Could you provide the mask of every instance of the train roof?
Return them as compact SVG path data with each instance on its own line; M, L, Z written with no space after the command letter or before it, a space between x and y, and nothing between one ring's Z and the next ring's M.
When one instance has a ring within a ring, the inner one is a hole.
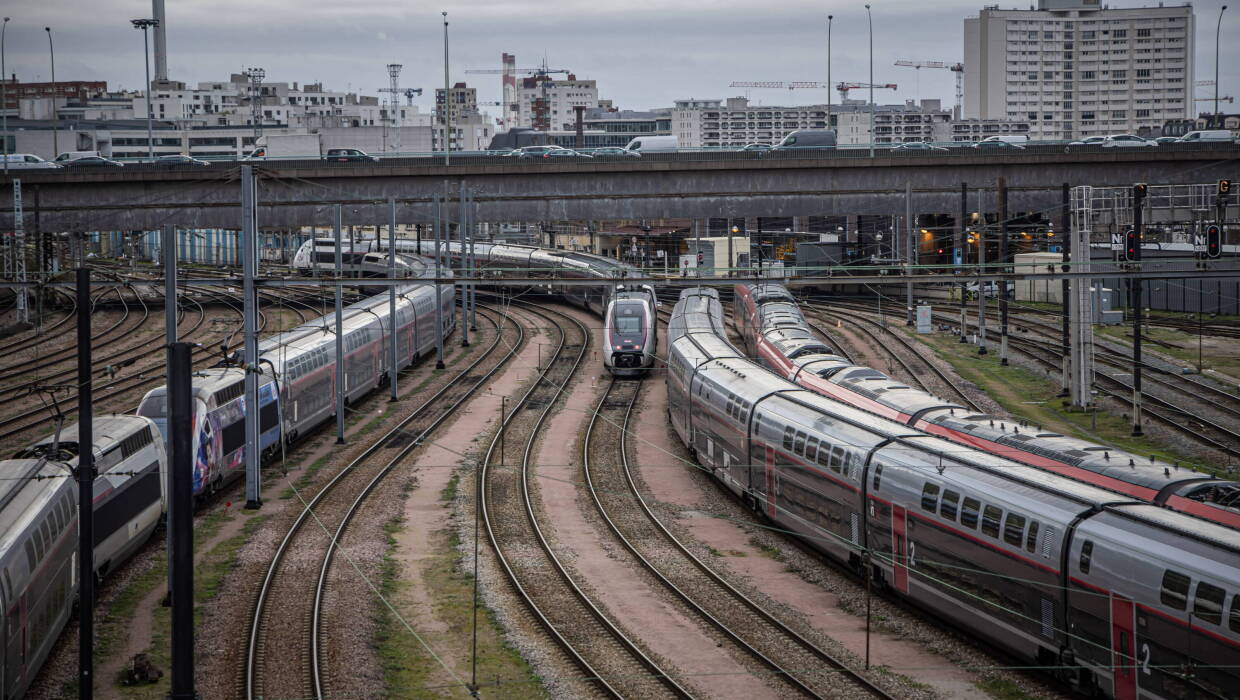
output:
M0 559L4 556L24 530L23 523L29 516L29 511L43 502L59 491L68 487L72 481L68 467L59 462L42 462L36 459L13 459L0 461Z
M1140 522L1150 527L1173 533L1177 536L1195 540L1240 555L1240 539L1234 529L1196 517L1150 504L1130 504L1109 508L1104 512L1106 516ZM1235 563L1240 568L1240 560Z

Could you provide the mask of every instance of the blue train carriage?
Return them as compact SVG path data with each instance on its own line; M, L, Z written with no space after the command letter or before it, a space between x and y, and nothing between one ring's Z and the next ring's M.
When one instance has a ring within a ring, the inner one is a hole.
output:
M0 464L0 568L0 638L4 657L0 662L0 696L21 697L38 672L69 617L78 593L76 560L78 503L76 482L67 476L76 465L79 450L77 425L69 425L58 436L47 436ZM95 465L99 473L94 484L94 560L96 576L106 576L133 553L152 535L165 509L167 461L164 445L153 422L136 415L103 415L93 420Z
M193 494L199 499L213 493L244 473L245 457L245 374L241 368L211 368L194 372L192 380L192 406ZM275 382L269 374L259 375L260 434L259 451L265 455L278 448L281 432ZM138 415L151 418L158 427L164 442L168 439L168 413L166 385L149 391L139 405Z

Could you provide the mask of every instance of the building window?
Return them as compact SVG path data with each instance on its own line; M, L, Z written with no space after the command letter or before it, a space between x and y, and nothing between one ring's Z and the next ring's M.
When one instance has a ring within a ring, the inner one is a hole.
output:
M1082 80L1095 80L1095 71L1082 71Z
M1116 39L1122 39L1126 38L1126 29L1117 29L1112 32L1112 37Z
M1126 119L1126 111L1112 111L1112 119Z
M1150 110L1146 109L1137 109L1136 112L1136 118L1149 117L1150 115Z
M1150 77L1151 73L1150 69L1137 69L1136 74L1137 78L1146 78Z
M1151 37L1151 30L1147 28L1145 29L1137 29L1136 34L1137 37Z

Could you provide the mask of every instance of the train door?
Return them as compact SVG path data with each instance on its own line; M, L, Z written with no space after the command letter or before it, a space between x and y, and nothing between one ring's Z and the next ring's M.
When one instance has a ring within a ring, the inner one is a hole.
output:
M905 508L892 504L892 543L894 582L895 587L899 592L907 594L909 590L908 579L907 557L906 512Z
M771 518L777 517L777 484L775 468L774 450L767 446L765 456L765 487L767 498L767 515Z
M1137 700L1137 667L1135 651L1134 616L1134 606L1132 601L1116 594L1112 594L1111 602L1113 697L1117 700Z

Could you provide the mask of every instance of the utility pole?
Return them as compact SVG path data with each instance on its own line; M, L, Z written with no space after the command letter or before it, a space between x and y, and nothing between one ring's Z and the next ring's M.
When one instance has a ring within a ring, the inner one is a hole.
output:
M1072 354L1071 350L1070 299L1070 281L1064 277L1061 284L1061 298L1063 365L1061 373L1061 386L1060 397L1067 397L1071 395L1070 384ZM1061 243L1063 251L1063 259L1062 272L1070 271L1072 232L1071 234L1070 183L1062 183L1062 207L1059 218Z
M343 340L343 294L341 282L343 281L342 228L342 206L337 203L334 207L334 221L335 265L336 281L334 297L335 311L335 366L336 398L336 444L345 444L345 360Z
M153 118L152 90L151 86L149 58L149 45L148 32L149 28L158 26L158 21L154 19L136 19L131 21L133 27L143 30L144 44L144 61L146 73L146 86L144 91L145 95L148 144L148 158L154 161L152 122Z
M93 513L95 468L93 450L93 420L91 324L90 271L86 268L78 268L76 272L77 322L78 444L85 447L79 450L76 474L78 489L78 577L80 588L78 693L83 700L90 700L93 696L93 650L94 638L93 615L95 604L94 577L94 548Z
M869 132L869 157L873 158L875 154L875 148L874 144L875 136L875 114L874 91L873 62L873 34L871 6L866 4L867 19L869 30Z
M999 252L1000 272L1004 273L1008 271L1006 265L1008 258L1008 194L1006 178L1001 176L998 180L998 215L1000 222L1000 241ZM998 284L1000 319L1000 365L1008 366L1008 284L1006 279L1001 279Z
M459 188L459 203L457 229L457 240L459 247L459 252L457 272L458 278L465 277L468 260L465 239L466 220L467 216L466 191L463 178ZM468 309L468 283L462 287L461 311L461 346L467 348L470 344L469 338ZM456 313L454 304L454 318Z
M433 193L434 218L434 248L435 270L435 306L437 369L445 369L443 345L443 327L441 289L440 279L442 275L441 240L443 225L443 203L438 193Z
M986 332L986 283L984 279L986 259L986 232L987 226L984 213L984 200L983 191L980 187L978 191L979 225L976 230L976 234L978 241L978 267L979 273L977 285L978 292L979 312L978 329L979 355L988 355Z
M389 285L389 306L390 366L389 372L390 386L390 394L389 401L398 401L398 368L396 299L397 295L395 284ZM394 280L396 276L396 203L394 198L389 198L389 260L388 264L389 279Z
M1069 367L1072 379L1070 386L1071 404L1078 408L1087 408L1092 405L1093 363L1093 280L1088 277L1075 277L1070 280L1070 315L1072 358ZM1078 187L1070 194L1071 202L1072 225L1069 234L1072 241L1071 248L1075 252L1076 262L1071 266L1078 272L1092 272L1089 243L1091 231L1091 205L1089 187Z
M960 277L960 343L967 343L967 284L965 280L965 267L968 263L969 255L967 244L967 206L968 192L967 183L961 182L959 222L957 237L957 254L958 258L956 272Z
M195 700L194 673L194 602L192 459L192 421L191 344L177 342L168 348L168 401L171 486L169 493L169 538L172 555L170 596L172 609L171 632L172 651L171 700Z
M1141 329L1142 315L1142 295L1144 280L1140 278L1132 278L1130 282L1130 292L1134 323L1133 360L1133 417L1132 436L1143 436L1142 419L1142 333ZM1140 272L1142 255L1143 211L1147 188L1145 183L1137 183L1132 187L1133 227L1136 239L1132 261L1137 263L1129 269Z
M50 27L44 27L48 38L51 70L52 96L51 104L52 108L53 134L54 142L54 158L59 155L58 141L59 129L59 123L57 101L57 89L55 75L54 44L52 34Z
M13 263L13 272L17 282L23 285L27 280L27 272L25 250L25 238L21 178L13 178L12 183L13 192L14 234L12 243ZM18 321L24 323L30 322L27 290L25 286L19 286L16 290L16 304Z
M832 95L831 97L832 87L831 77L832 71L832 56L831 43L832 33L833 15L828 15L827 50L827 82L826 127L832 129L831 119L832 103L831 105Z
M256 509L261 507L261 474L258 450L260 429L259 424L258 372L257 304L255 284L256 264L256 202L257 186L252 165L241 165L240 169L241 177L242 227L242 244L238 252L243 268L243 313L244 357L245 426L246 509Z
M915 326L913 302L913 283L911 279L914 249L914 243L916 224L912 213L911 190L911 181L906 181L905 204L906 232L904 270L906 278L906 326L910 327Z
M247 69L243 72L249 80L251 104L251 117L253 129L254 147L258 147L258 140L262 133L262 119L260 94L262 81L265 77L265 69L255 67Z

